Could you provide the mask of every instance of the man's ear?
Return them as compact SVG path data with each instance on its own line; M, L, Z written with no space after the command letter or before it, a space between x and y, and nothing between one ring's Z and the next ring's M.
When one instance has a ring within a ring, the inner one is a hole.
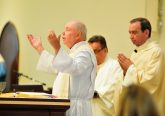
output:
M109 53L108 52L108 49L106 48L104 48L105 52Z
M76 35L77 40L78 40L79 42L82 37L82 33L81 32L77 32Z
M76 35L79 39L82 35L82 33L81 32L77 32L77 35Z
M145 30L144 31L145 34L148 38L149 36L149 30L147 29Z

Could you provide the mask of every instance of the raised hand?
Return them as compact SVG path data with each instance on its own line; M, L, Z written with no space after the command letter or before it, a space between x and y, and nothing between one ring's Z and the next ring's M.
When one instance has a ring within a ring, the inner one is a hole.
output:
M48 40L50 44L51 44L54 49L56 53L58 52L61 46L60 43L60 39L61 35L57 36L59 37L57 38L55 33L53 32L55 31L49 31L48 36Z
M35 48L38 52L40 55L41 53L44 49L42 45L41 39L39 38L33 38L35 37L31 34L28 34L27 37L29 41L33 48Z

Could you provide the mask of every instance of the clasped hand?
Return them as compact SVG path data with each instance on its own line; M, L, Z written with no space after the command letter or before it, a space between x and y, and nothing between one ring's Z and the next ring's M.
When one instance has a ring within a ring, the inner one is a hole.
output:
M133 64L133 62L123 54L119 54L118 56L118 60L120 65L124 72L123 72L125 76L125 74L126 72L129 67L129 66Z

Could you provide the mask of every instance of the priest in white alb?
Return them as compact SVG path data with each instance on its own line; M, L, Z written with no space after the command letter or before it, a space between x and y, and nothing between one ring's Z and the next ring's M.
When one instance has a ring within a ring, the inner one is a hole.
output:
M148 91L150 92L156 102L156 103L161 114L164 116L165 113L163 113L165 110L164 111L163 101L165 100L164 95L165 94L164 89L165 80L163 76L164 76L164 58L162 49L159 46L158 42L154 41L151 40L151 36L152 28L150 23L148 19L142 17L138 17L138 18L133 19L130 21L129 30L130 38L132 42L136 47L130 58L126 57L123 53L118 55L118 60L122 68L125 75L123 83L123 87L127 87L132 84L136 84L143 87Z
M118 101L121 90L123 77L123 72L117 60L110 58L108 58L108 50L105 38L103 36L99 35L93 35L88 41L88 42L91 46L93 49L96 56L98 68L97 66L97 74L95 84L95 95L92 101L93 116L115 116L116 111L117 107L116 105Z
M69 54L61 47L60 42L60 36L57 38L54 32L50 31L48 35L48 40L54 49L55 54L52 55L45 50L44 49L41 42L41 39L34 38L33 35L28 35L28 38L32 46L39 52L40 56L38 67L42 67L40 69L45 71L50 72L58 73L57 78L55 81L54 87L59 89L53 92L58 94L58 91L62 91L66 92L68 89L68 96L70 100L71 103L70 108L67 112L67 116L92 116L91 102L90 102L93 96L94 92L94 83L96 75L96 59L92 49L90 48L89 44L85 41L86 39L86 27L82 22L76 21L71 21L65 25L65 29L64 31L61 35L63 39L64 44L70 49ZM67 93L64 93L64 97L65 95Z

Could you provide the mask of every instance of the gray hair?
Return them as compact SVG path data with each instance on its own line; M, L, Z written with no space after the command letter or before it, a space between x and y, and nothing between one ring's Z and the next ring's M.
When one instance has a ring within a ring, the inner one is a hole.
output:
M84 39L85 40L86 40L87 30L85 24L79 21L75 21L75 25L77 30L80 32L81 32L82 36Z

